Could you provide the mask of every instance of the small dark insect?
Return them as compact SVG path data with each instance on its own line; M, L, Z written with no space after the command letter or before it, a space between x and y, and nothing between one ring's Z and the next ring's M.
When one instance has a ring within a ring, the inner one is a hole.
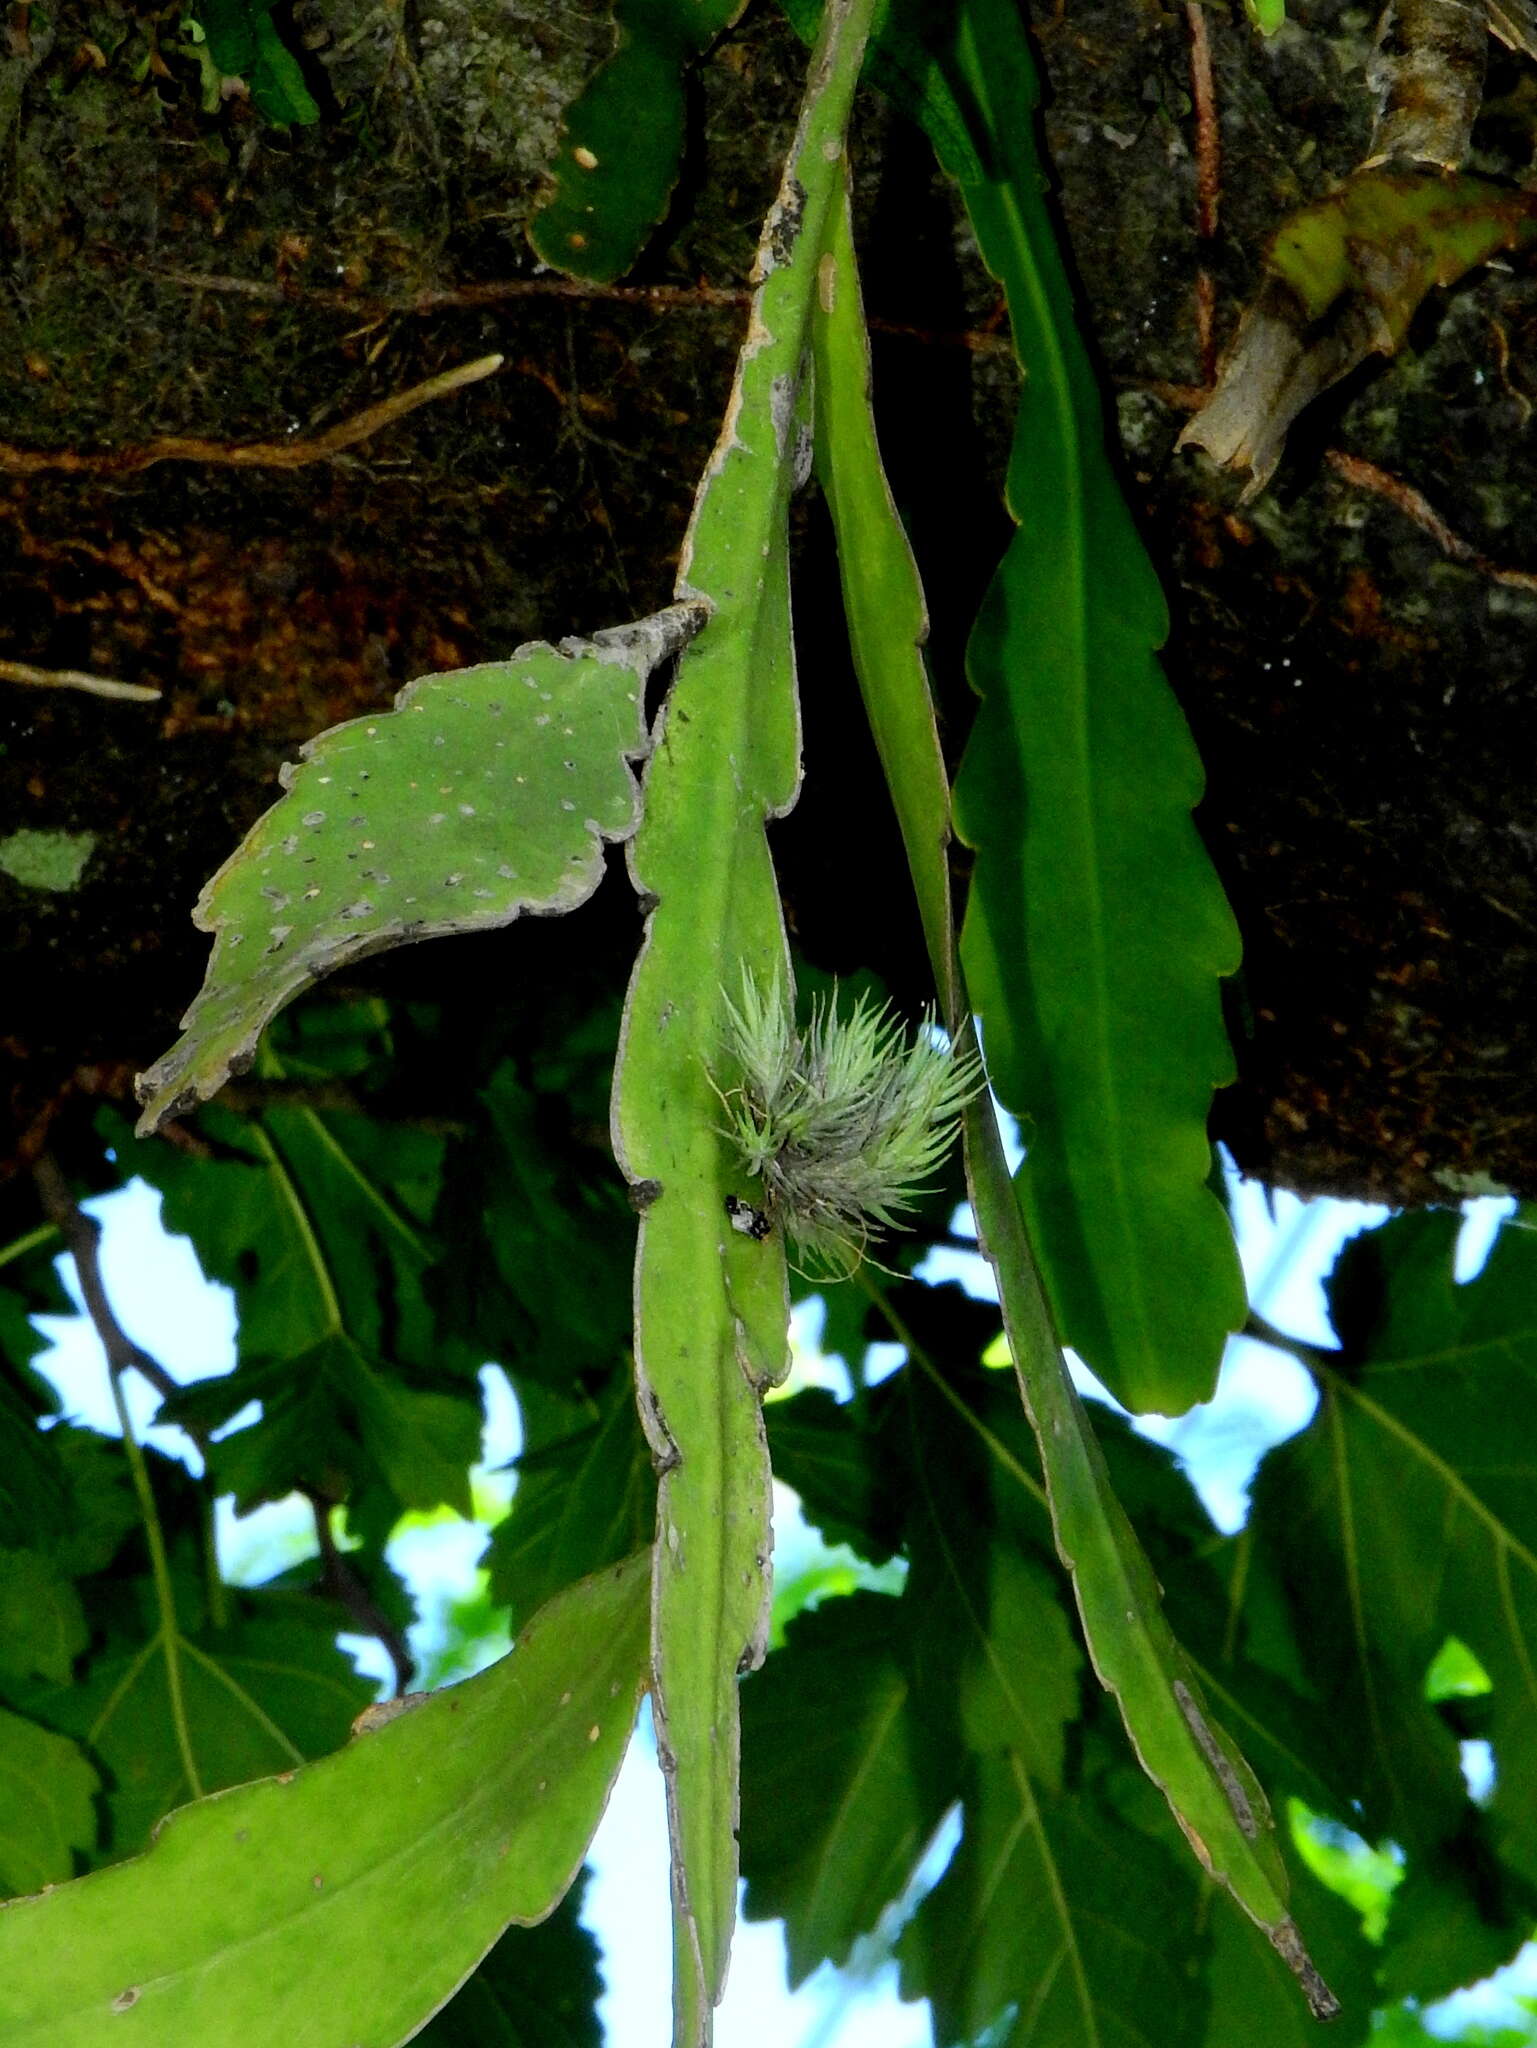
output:
M733 1230L756 1241L761 1241L770 1235L772 1225L769 1216L763 1211L735 1196L727 1196L725 1202L725 1209Z

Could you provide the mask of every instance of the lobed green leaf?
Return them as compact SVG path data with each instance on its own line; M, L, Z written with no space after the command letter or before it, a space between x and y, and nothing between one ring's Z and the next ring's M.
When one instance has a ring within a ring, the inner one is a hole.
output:
M646 677L697 630L704 609L684 602L645 621L556 646L530 642L505 661L419 679L399 693L393 710L348 722L310 740L280 775L285 791L203 890L193 917L216 938L203 989L184 1019L184 1037L139 1079L142 1136L215 1092L232 1073L249 1065L264 1025L300 991L339 967L397 945L445 934L500 928L525 912L556 915L585 903L602 877L604 842L629 838L639 822L639 798L630 764L645 751L642 696Z
M957 19L952 74L990 147L989 177L962 189L985 263L1004 286L1024 380L1006 495L1019 528L986 598L969 647L969 671L983 701L955 788L960 830L977 854L961 949L995 1090L1022 1120L1026 1149L1019 1189L1059 1333L1128 1407L1176 1414L1212 1393L1227 1334L1243 1322L1245 1291L1228 1221L1211 1189L1206 1121L1213 1092L1234 1070L1220 1014L1219 983L1240 961L1237 928L1189 813L1202 794L1202 764L1155 655L1167 632L1166 607L1104 448L1102 412L1044 199L1030 116L1038 95L1022 21L1009 0L967 0Z

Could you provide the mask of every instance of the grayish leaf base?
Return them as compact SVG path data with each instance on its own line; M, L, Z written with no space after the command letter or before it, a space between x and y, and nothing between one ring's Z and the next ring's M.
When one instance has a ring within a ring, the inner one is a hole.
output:
M176 1046L139 1078L142 1136L209 1096L252 1060L262 1029L294 995L340 966L412 940L501 927L525 911L554 916L583 904L601 880L603 844L630 838L640 822L640 797L631 765L645 754L644 682L654 668L681 649L709 616L709 604L691 600L589 639L523 645L506 661L418 679L399 692L393 711L346 722L310 741L280 775L285 791L205 888L193 916L216 940L207 975Z

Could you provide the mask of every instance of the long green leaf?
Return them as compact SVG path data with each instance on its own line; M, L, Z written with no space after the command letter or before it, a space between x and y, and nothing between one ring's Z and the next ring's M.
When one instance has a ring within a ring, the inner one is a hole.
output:
M955 790L960 830L978 852L961 949L997 1093L1024 1122L1027 1152L1019 1186L1059 1331L1128 1407L1174 1413L1211 1394L1226 1338L1244 1318L1244 1287L1228 1222L1210 1188L1206 1123L1212 1092L1233 1070L1219 1008L1219 978L1238 967L1238 931L1189 814L1202 793L1202 764L1154 654L1168 630L1162 593L1134 529L1104 447L1102 412L1047 212L1031 133L1036 81L1015 0L966 0L957 15L953 68L992 174L962 189L985 263L1004 285L1024 380L1007 496L1019 528L985 601L970 644L970 675L984 698Z
M838 535L843 602L857 677L901 830L926 941L947 1020L957 1016L958 991L947 849L951 838L949 791L922 653L930 624L916 565L882 466L871 406L869 346L851 227L847 177L829 224L819 271L818 311L814 324L817 470Z
M196 2041L232 2048L395 2048L445 2002L508 1924L542 1920L571 1884L628 1741L644 1670L646 1560L640 1556L564 1594L531 1622L512 1654L477 1678L446 1690L319 1763L183 1809L169 1819L145 1856L0 1910L0 2034L9 2048L179 2048Z
M1317 2012L1332 2012L1336 2003L1313 1969L1286 1909L1286 1884L1262 1790L1244 1760L1205 1709L1198 1681L1163 1615L1156 1581L1116 1496L1063 1360L990 1105L977 1100L965 1112L968 1176L984 1247L993 1263L1021 1390L1039 1443L1057 1548L1072 1574L1090 1655L1100 1680L1115 1695L1134 1748L1202 1861L1263 1928L1297 1975ZM920 657L922 603L909 553L878 474L879 455L868 419L867 370L848 251L830 226L819 333L819 456L840 534L851 642L882 756L894 763L893 792L932 945L942 941L948 921L943 855L945 800L937 746L926 737L920 708L928 701ZM934 965L954 1028L968 1030L958 970L941 954Z
M202 891L194 920L216 937L203 988L185 1018L183 1038L139 1079L142 1136L217 1090L232 1072L249 1064L262 1029L294 996L337 967L400 944L444 934L499 928L525 912L562 913L586 902L603 874L603 843L630 837L640 818L632 762L644 752L642 689L651 669L677 651L704 617L702 607L685 604L583 641L526 644L505 661L416 680L399 693L394 710L348 722L311 739L281 775L286 790Z
M1062 1359L991 1109L975 1103L966 1112L968 1175L981 1237L997 1277L1004 1321L1023 1397L1041 1448L1058 1551L1072 1574L1086 1641L1099 1681L1116 1697L1132 1745L1201 1862L1254 1919L1298 1978L1311 2007L1321 2018L1333 2015L1338 2003L1314 1968L1287 1908L1287 1884L1265 1795L1248 1764L1207 1708L1198 1679L1164 1616L1157 1582L1109 1480L1102 1455Z
M637 1255L635 1344L641 1412L659 1471L653 1698L668 1792L674 1859L676 2040L690 2048L707 2039L725 1971L735 1910L739 1743L737 1677L761 1660L767 1635L770 1485L759 1394L787 1368L787 1297L782 1245L749 1241L728 1227L725 1198L750 1193L718 1130L722 1115L711 1077L726 1044L726 1009L750 969L763 987L788 975L782 916L764 828L793 805L799 782L799 732L790 629L786 516L800 438L804 362L825 219L842 173L843 142L871 0L839 0L813 56L801 118L758 256L758 287L722 433L701 485L680 568L678 595L707 602L711 620L683 658L645 778L645 822L631 849L631 874L653 908L626 1008L614 1106L615 1147L644 1211Z

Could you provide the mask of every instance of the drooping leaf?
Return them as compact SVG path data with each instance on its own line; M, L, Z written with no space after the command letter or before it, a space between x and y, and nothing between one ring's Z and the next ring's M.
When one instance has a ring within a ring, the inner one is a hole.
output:
M876 438L870 391L870 359L845 179L829 221L818 276L818 303L813 325L816 464L838 537L843 602L855 670L899 824L943 1014L953 1029L960 1013L947 849L951 838L949 791L922 651L928 635L928 614L914 559L890 492Z
M968 1175L982 1239L994 1265L1019 1384L1038 1443L1056 1548L1071 1573L1094 1671L1115 1696L1138 1758L1166 1799L1201 1862L1233 1892L1296 1974L1314 2011L1327 2015L1337 2003L1314 1969L1286 1907L1286 1884L1263 1791L1237 1748L1215 1723L1161 1608L1158 1586L1115 1494L1063 1360L990 1105L974 1101L965 1117ZM863 508L857 529L847 513L843 567L852 643L874 729L886 732L890 757L904 763L895 785L909 863L927 913L936 977L961 1040L969 1029L957 968L938 951L948 929L943 851L946 805L937 747L930 741L900 747L895 738L927 694L915 648L922 631L922 597L879 473L857 319L837 324L838 305L857 315L857 301L841 288L852 267L830 245L822 275L823 337L819 368L837 395L818 401L825 475L843 480L829 487L834 502ZM1020 56L1018 19L1000 14L987 1L981 26L994 32L1004 78ZM1007 227L1017 205L1040 206L1033 170L1016 193L1006 176L992 194ZM963 20L968 86L977 91L976 36ZM1040 1493L1032 1473L1015 1457L1011 1467L1026 1492ZM895 621L888 641L880 630L886 613ZM885 590L868 568L882 562Z
M1531 195L1471 175L1378 166L1358 170L1335 191L1295 212L1279 227L1268 249L1264 282L1240 324L1209 400L1181 434L1180 445L1199 445L1221 465L1250 470L1243 499L1254 497L1276 469L1290 426L1311 401L1374 354L1392 355L1401 346L1416 312L1432 287L1449 285L1500 251L1526 246L1537 233L1537 204ZM1417 119L1428 104L1423 79L1417 79L1409 102Z
M944 167L963 181L982 176L982 170L966 122L942 69L934 62L934 47L941 46L950 21L941 0L885 0L876 8L863 76L908 117L924 129ZM814 41L822 14L823 0L781 0L782 9L795 31L808 46Z
M1298 1914L1308 1929L1310 1945L1323 1974L1340 1999L1341 2010L1322 2037L1316 2019L1298 1998L1291 1971L1257 1927L1232 1911L1214 1910L1210 1918L1210 1948L1204 1976L1209 2002L1204 2048L1238 2048L1245 2043L1264 2044L1264 2048L1318 2048L1325 2038L1329 2048L1356 2048L1373 2034L1373 2007L1382 2000L1376 1981L1377 1951L1364 1935L1355 1909L1316 1879L1291 1850L1288 1863Z
M1108 1478L1105 1463L1061 1357L1018 1208L1005 1190L1007 1168L992 1114L978 1105L967 1112L968 1161L978 1222L994 1263L1011 1351L1041 1453L1058 1553L1071 1572L1091 1662L1102 1684L1114 1695L1138 1760L1165 1800L1198 1859L1258 1924L1297 1979L1315 2016L1332 2017L1339 2003L1315 1968L1287 1906L1287 1876L1273 1839L1273 1819L1263 1789L1240 1750L1218 1720L1163 1611L1159 1586Z
M985 2039L1027 2048L1081 2048L1084 2043L1115 2044L1115 2048L1157 2048L1199 2038L1200 2002L1191 1966L1201 1947L1195 1931L1198 1883L1194 1872L1088 1797L1055 1795L1037 1786L1016 1755L1004 1753L974 1761L966 1794L964 1838L949 1868L900 1938L903 1995L931 1998L938 2048ZM1007 2030L990 2031L1008 2013Z
M987 595L968 650L971 677L983 700L955 790L960 833L978 851L961 944L996 1092L1021 1121L1027 1150L1018 1188L1060 1334L1128 1407L1176 1414L1212 1392L1227 1333L1243 1322L1244 1288L1229 1224L1210 1187L1206 1121L1213 1092L1233 1071L1219 1007L1219 980L1238 966L1238 930L1190 816L1204 785L1197 751L1155 656L1168 628L1164 601L1109 462L1100 403L1044 198L1030 112L1039 98L1021 17L1009 0L969 0L957 13L952 77L988 141L989 177L962 190L985 262L1004 287L1024 377L1007 496L1019 529Z
M710 622L682 659L645 778L645 821L631 851L631 876L653 905L626 1005L612 1121L617 1154L643 1211L637 1253L634 1345L641 1414L659 1469L653 1700L667 1781L674 1859L675 1938L674 2019L677 2048L701 2048L723 1983L735 1910L739 1673L760 1661L767 1640L770 1483L759 1396L787 1370L788 1305L782 1243L745 1238L728 1226L725 1199L753 1195L722 1136L715 1079L727 1041L727 1009L750 972L761 988L789 980L784 928L765 827L793 805L799 781L799 736L790 630L786 515L805 418L804 365L825 219L839 185L846 126L869 19L870 0L836 0L812 59L802 114L757 259L758 290L722 433L697 497L676 588L710 605Z
M609 283L631 267L666 214L681 169L685 137L685 72L740 15L747 0L613 0L616 47L566 113L558 156L551 170L552 190L529 226L530 241L541 260L571 275Z
M309 741L280 777L286 791L204 889L193 916L216 939L205 982L175 1047L140 1077L141 1135L216 1092L231 1073L248 1065L263 1027L295 995L336 968L399 944L440 935L499 928L527 911L553 915L583 904L602 878L604 842L630 837L640 818L632 765L645 749L642 700L645 678L696 631L703 609L683 603L641 622L556 646L530 642L505 661L419 679L398 693L394 710L345 723Z
M646 1562L638 1558L564 1594L532 1621L512 1654L478 1677L444 1691L316 1764L179 1811L160 1831L147 1855L0 1912L0 2030L9 2048L97 2048L97 2044L217 2040L222 2048L269 2048L278 2039L311 2048L395 2048L445 2002L510 1923L532 1924L549 1913L573 1880L627 1743L643 1678Z
M0 1898L15 1896L68 1880L74 1873L76 1854L86 1855L94 1848L97 1836L95 1797L101 1781L75 1741L0 1707Z
M511 1510L494 1528L486 1560L494 1599L510 1607L510 1626L515 1634L526 1614L572 1581L633 1552L648 1537L655 1523L655 1478L637 1414L630 1375L617 1370L599 1396L582 1402L562 1400L534 1384L519 1384L524 1434Z

